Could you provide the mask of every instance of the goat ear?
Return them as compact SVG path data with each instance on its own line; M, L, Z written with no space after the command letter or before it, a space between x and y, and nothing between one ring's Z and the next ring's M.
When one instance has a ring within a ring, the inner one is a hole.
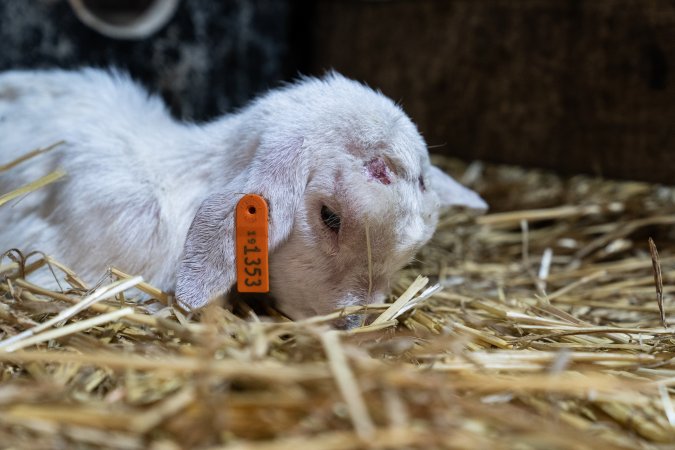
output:
M448 207L461 206L474 211L482 212L486 212L488 208L487 203L475 192L463 186L451 177L435 166L432 165L429 172L429 178L431 186L439 198L442 207Z
M184 248L183 257L177 273L176 298L180 305L190 310L201 308L217 297L227 294L236 281L235 253L235 208L242 192L260 194L269 204L269 252L274 251L291 233L297 208L300 203L306 184L307 172L298 155L304 141L298 138L280 139L263 141L247 171L233 181L229 192L210 195L200 206L189 229Z
M207 198L200 206L189 229L184 246L183 256L177 275L176 298L180 305L189 310L201 308L216 297L227 294L236 280L235 257L235 242L234 217L237 195L216 194Z

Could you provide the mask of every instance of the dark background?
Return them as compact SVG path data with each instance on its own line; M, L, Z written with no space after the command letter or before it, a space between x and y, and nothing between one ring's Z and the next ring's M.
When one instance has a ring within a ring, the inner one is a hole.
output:
M201 121L235 109L259 93L303 74L321 74L332 68L379 89L401 103L417 124L434 151L463 158L544 167L563 173L587 173L609 177L651 180L673 184L671 155L675 156L675 1L660 0L445 0L355 1L336 0L302 1L262 0L183 0L170 22L148 39L125 41L105 37L81 23L65 0L3 0L0 4L0 69L38 67L121 66L153 90L160 91L178 117Z
M84 66L110 67L115 66L126 69L150 89L161 93L176 115L185 119L204 120L242 105L257 93L278 85L280 80L291 79L300 65L296 60L298 54L292 42L295 26L291 1L277 0L234 1L230 0L183 0L169 23L149 38L141 40L122 40L105 37L82 23L66 0L0 0L0 70L16 68L53 67L74 68ZM134 2L120 0L121 4Z

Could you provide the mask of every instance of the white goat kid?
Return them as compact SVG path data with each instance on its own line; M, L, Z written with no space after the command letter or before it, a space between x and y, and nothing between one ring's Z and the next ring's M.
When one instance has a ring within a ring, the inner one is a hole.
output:
M269 234L271 291L280 309L294 319L331 311L338 307L380 301L387 293L389 280L434 233L440 207L459 205L474 209L486 209L484 201L430 164L427 148L415 126L396 104L381 94L335 73L321 79L309 78L266 94L239 112L202 125L178 122L168 113L164 103L118 72L87 69L78 71L11 71L0 74L0 163L10 161L29 149L64 140L65 144L0 176L0 193L6 192L60 167L68 173L67 178L0 209L0 251L15 247L26 251L41 250L65 262L90 281L99 278L110 264L140 275L168 292L174 290L179 303L192 310L228 293L235 283L234 210L243 193L256 193L266 198L270 208ZM369 230L371 260L369 265L365 230Z

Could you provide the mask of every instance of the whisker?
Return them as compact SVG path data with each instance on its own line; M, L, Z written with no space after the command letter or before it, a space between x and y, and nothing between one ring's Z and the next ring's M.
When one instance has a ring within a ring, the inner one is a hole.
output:
M367 223L365 224L366 244L367 248L368 266L368 275L369 279L368 294L368 299L370 299L372 294L372 256L370 239L369 230L369 224Z

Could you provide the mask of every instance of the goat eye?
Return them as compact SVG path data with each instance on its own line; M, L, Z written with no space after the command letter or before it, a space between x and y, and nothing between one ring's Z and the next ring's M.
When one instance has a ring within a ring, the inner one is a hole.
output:
M335 233L339 232L341 224L341 220L340 217L326 206L324 205L321 209L321 218L325 226Z

